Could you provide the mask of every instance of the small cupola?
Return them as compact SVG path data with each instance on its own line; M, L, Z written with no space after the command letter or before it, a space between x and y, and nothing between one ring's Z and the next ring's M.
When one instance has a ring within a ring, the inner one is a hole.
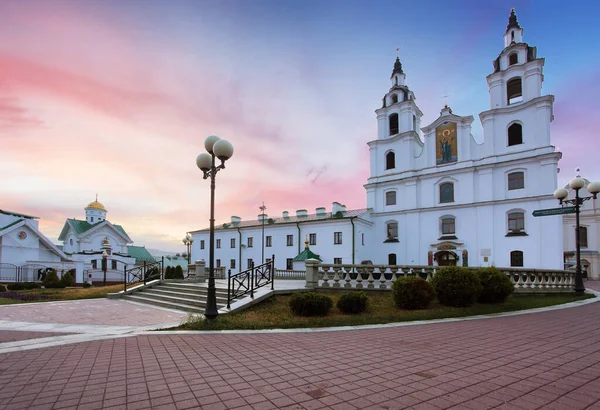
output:
M391 76L392 87L399 86L404 86L406 77L403 71L401 61L400 63L399 56L397 56Z
M513 9L512 7L507 26L504 36L504 44L505 48L509 46L514 43L523 43L523 30L519 24L517 18L514 7Z
M107 210L102 203L98 202L98 195L96 195L96 200L90 203L85 207L86 217L86 221L91 224L93 224L104 221L106 217Z

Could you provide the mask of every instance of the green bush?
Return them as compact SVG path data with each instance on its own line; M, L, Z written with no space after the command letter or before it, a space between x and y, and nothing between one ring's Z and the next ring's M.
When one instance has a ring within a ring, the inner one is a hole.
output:
M414 310L419 309L426 309L435 298L435 293L429 282L419 277L413 276L415 277L403 277L399 278L393 283L392 290L394 300L396 307L404 309Z
M289 303L290 307L294 314L301 316L326 316L333 305L333 301L330 297L312 292L300 293L292 296Z
M165 279L173 279L173 267L169 266L168 265L164 271Z
M36 289L41 288L41 284L33 282L24 282L23 285L24 285L24 289L27 290Z
M69 272L68 272L64 274L61 279L61 283L66 287L71 287L75 286L75 281L71 273Z
M440 303L447 306L460 307L470 306L475 303L481 290L481 284L478 276L475 272L463 267L453 266L448 266L437 271L432 281L432 285L436 293Z
M181 265L177 265L175 268L174 275L174 279L184 279L183 270Z
M83 283L83 288L89 288L93 286L89 283L87 282L86 282Z
M478 301L481 303L503 303L509 295L514 292L514 287L509 277L499 270L494 267L490 267L488 268L481 268L477 269L477 274L480 280L482 286L482 290L479 295Z
M6 285L0 285L0 293L6 292L7 290L5 286Z
M362 291L355 291L342 295L338 301L336 307L344 313L351 314L358 314L363 312L367 309L368 303L368 297L366 293Z
M25 290L25 284L20 282L15 282L17 283L11 283L7 285L7 289L13 291Z
M46 276L43 281L43 284L45 288L64 288L65 286L66 285L62 284L58 277L57 273L55 269L53 269L47 273Z

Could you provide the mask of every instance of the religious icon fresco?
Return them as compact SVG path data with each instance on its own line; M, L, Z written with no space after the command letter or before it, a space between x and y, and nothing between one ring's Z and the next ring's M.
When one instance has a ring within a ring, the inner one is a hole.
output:
M441 164L455 162L457 161L457 123L445 122L436 128L436 164Z

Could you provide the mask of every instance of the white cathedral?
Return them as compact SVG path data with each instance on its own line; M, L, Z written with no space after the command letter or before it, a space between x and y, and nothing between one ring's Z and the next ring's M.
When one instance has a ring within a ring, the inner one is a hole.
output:
M302 209L292 217L285 210L281 217L271 218L261 214L257 220L244 221L232 216L231 222L216 226L215 265L228 267L235 273L274 255L277 269L291 269L293 260L304 248L304 240L308 239L310 249L326 263L359 263L367 259L375 264L526 267L563 269L563 222L560 215L536 218L532 217L533 210L558 207L558 203L552 194L557 187L557 166L562 154L551 144L550 124L553 120L554 95L542 95L544 59L537 56L537 49L523 42L523 33L513 8L503 37L504 47L493 63L493 72L487 76L490 100L490 108L479 115L483 128L483 141L477 141L470 132L474 117L456 115L446 104L433 124L421 125L423 114L417 105L414 91L410 89L399 58L395 61L389 90L384 94L382 106L376 110L378 137L370 142L370 175L365 185L367 200L366 209L349 210L335 201L330 212L318 207L313 215ZM190 231L193 236L192 260L209 259L209 229Z

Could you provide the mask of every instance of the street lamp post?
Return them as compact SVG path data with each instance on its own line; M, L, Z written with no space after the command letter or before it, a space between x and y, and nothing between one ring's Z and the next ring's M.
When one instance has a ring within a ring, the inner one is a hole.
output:
M265 215L264 211L267 209L263 202L262 206L259 207L259 208L262 212L262 242L261 240L262 246L262 264L264 264L264 258L265 238L264 232L265 220Z
M108 254L106 250L103 250L102 255L102 260L103 280L103 286L106 286L107 272L107 262Z
M183 239L182 241L186 246L187 253L188 265L190 264L191 256L191 249L193 241L193 239L189 232Z
M587 185L587 189L591 196L583 197L579 196L579 190L585 186L585 180L581 178L578 172L575 178L569 182L569 186L575 191L575 198L567 201L568 193L567 189L561 188L557 189L554 193L554 197L559 200L561 205L565 204L574 205L576 217L576 261L575 284L575 292L580 295L584 293L585 289L583 282L581 262L580 239L580 206L586 201L592 199L597 199L597 195L600 190L600 182L592 182Z
M211 199L210 212L209 260L209 278L207 298L207 303L205 309L205 317L212 320L218 316L218 311L216 303L216 297L214 271L214 208L215 178L218 171L225 168L225 161L229 159L233 154L233 148L232 144L225 140L220 139L218 136L208 136L205 141L205 148L208 153L202 153L197 156L196 161L197 166L203 171L203 179L210 179L210 195ZM215 158L217 158L222 162L217 167L215 164Z

